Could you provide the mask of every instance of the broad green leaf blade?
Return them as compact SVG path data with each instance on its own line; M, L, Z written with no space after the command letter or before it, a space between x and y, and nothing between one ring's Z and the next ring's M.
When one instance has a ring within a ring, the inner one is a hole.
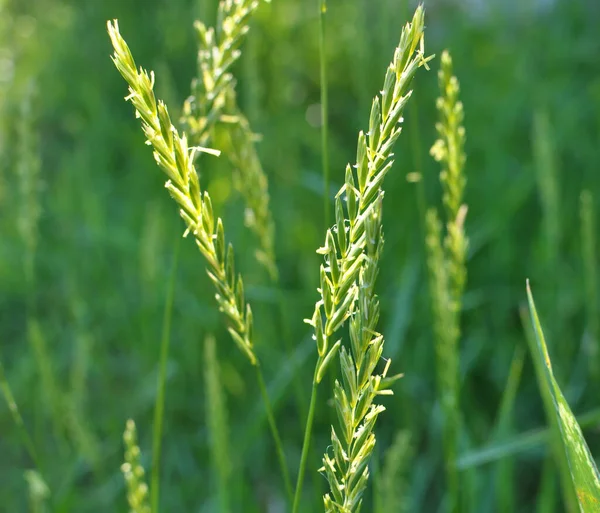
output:
M563 446L567 457L570 472L581 512L586 513L592 513L600 510L600 477L598 470L579 426L554 377L551 363L542 329L528 282L527 283L527 291L531 317L537 341L537 350L532 356L543 364L545 378L544 382L540 381L540 387L546 386L553 400L556 416L562 437Z

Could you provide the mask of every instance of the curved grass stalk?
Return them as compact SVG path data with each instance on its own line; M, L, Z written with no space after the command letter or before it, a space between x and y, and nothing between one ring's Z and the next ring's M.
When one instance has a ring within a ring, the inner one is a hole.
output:
M241 54L239 48L249 29L250 18L260 4L259 0L222 0L219 5L216 30L196 21L195 26L199 41L198 64L198 76L192 81L192 95L185 101L182 120L193 143L203 146L211 145L216 125L224 125L230 134L231 146L227 153L235 169L234 184L245 199L247 205L245 223L259 239L260 248L256 253L256 258L265 268L273 280L277 282L278 276L274 252L274 225L269 206L268 180L258 157L255 145L257 138L251 129L248 121L237 105L235 90L236 81L230 70Z
M0 361L0 392L3 396L17 429L22 442L31 459L37 468L41 472L40 460L32 439L26 427L6 376L1 358Z
M218 154L215 150L199 147L190 148L185 134L180 135L171 122L166 105L153 95L154 76L142 68L138 71L129 47L119 32L118 24L115 20L107 24L109 34L114 50L113 61L118 70L129 85L129 95L126 99L134 105L137 117L142 118L142 129L147 139L147 144L152 146L156 162L168 177L165 186L180 208L179 212L186 225L185 235L192 234L207 264L207 272L216 289L216 299L221 310L229 320L228 330L233 340L252 365L256 367L259 380L264 382L260 365L254 351L253 318L251 307L245 299L242 276L235 273L233 245L226 247L224 226L220 218L215 219L209 193L201 191L198 174L194 165L194 155L197 151ZM288 470L268 395L263 392L263 397L269 418L269 423L276 446L282 474L287 490L291 492Z
M373 260L379 249L374 246L380 234L376 227L380 220L380 211L382 199L381 187L385 176L392 166L392 148L401 131L402 114L411 94L409 87L417 69L429 60L424 54L424 9L419 5L412 20L403 29L400 41L386 74L382 92L372 103L368 134L359 132L355 172L349 164L346 169L345 183L336 196L335 207L336 226L327 231L325 245L317 251L326 258L320 270L320 298L317 302L312 318L305 321L313 327L318 353L313 387L319 383L340 348L341 339L330 346L330 341L345 321L351 318L351 332L355 330L353 344L358 344L351 352L342 352L342 364L345 368L351 358L358 363L356 355L362 348L363 336L372 336L372 345L383 344L374 332L369 335L361 333L362 324L352 327L363 311L371 316L370 323L378 315L375 305L361 305L355 313L357 301L377 301L366 294L364 287L373 282L377 272ZM298 512L304 472L313 418L309 416L295 496L293 513ZM360 360L360 368L370 376L373 369ZM347 397L356 397L356 391L347 392ZM332 464L345 465L343 461L332 460ZM336 402L341 393L336 386ZM342 203L342 194L345 198L346 208ZM361 410L361 420L367 412ZM346 487L346 494L353 491ZM374 422L376 413L370 416ZM326 463L326 470L332 466ZM338 501L336 494L332 501Z

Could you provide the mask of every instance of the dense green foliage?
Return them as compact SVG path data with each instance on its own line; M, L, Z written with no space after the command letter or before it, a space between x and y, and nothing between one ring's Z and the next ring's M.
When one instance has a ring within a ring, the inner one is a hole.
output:
M0 361L31 442L15 422L15 411L0 400L0 511L25 511L46 504L49 511L127 511L127 491L121 470L125 420L134 418L143 464L151 477L153 415L165 308L174 261L177 257L166 381L160 488L162 511L218 511L225 501L231 511L281 511L285 494L259 388L247 356L236 350L218 311L202 257L189 239L177 242L185 228L163 188L163 181L125 97L126 88L111 61L105 21L117 18L138 63L156 72L156 88L176 125L196 71L196 18L215 24L216 1L203 0L0 0ZM591 0L487 2L482 10L469 10L450 0L425 0L428 55L450 48L465 110L467 275L460 330L460 435L457 462L465 511L535 511L563 511L559 475L536 378L529 354L522 360L528 334L522 325L526 277L531 280L558 384L581 425L592 455L600 455L600 438L592 428L600 423L599 372L597 206L600 202L600 69L598 35L600 4ZM257 10L235 71L238 103L261 140L255 145L269 182L281 292L255 256L259 238L244 226L244 200L233 183L229 159L200 156L201 178L217 215L225 220L254 320L254 350L260 360L293 478L298 464L317 351L304 318L311 317L316 300L324 232L319 119L319 0L275 0ZM436 136L437 73L419 73L387 178L383 222L386 236L376 288L381 312L378 329L386 339L384 356L394 359L389 374L404 373L392 396L380 398L387 411L378 422L371 477L361 511L385 512L387 503L408 511L436 511L448 491L444 480L443 419L436 383L434 336L425 253L425 207L443 208L438 164L428 155ZM367 130L372 98L378 93L402 27L416 6L406 0L329 0L327 16L327 71L329 82L329 156L332 195L344 183L346 163L354 159L358 130ZM303 511L321 511L327 481L318 473L336 415L332 399L334 371L321 385L305 482ZM220 380L227 411L229 448L209 447L216 435L206 416L218 406L207 402L206 391ZM392 497L391 473L406 496ZM206 358L219 360L218 370L206 374ZM217 487L225 481L231 489L225 500ZM226 147L218 132L211 146ZM421 172L421 185L408 179ZM217 347L204 343L213 333ZM232 461L214 463L222 453Z

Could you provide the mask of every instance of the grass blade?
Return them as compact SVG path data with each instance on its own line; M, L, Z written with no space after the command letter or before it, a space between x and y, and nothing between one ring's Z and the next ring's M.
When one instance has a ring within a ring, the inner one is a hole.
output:
M600 506L600 475L578 424L554 377L550 359L542 329L535 306L529 283L527 281L527 292L531 318L537 341L537 351L532 351L532 357L538 362L537 366L543 368L543 379L538 380L540 388L547 390L547 394L551 396L564 450L580 510L584 513L597 511Z
M496 428L496 439L500 436L506 436L513 428L513 414L518 388L520 384L523 366L525 358L525 351L522 346L518 346L515 350L501 404L497 427ZM514 464L514 458L504 458L498 463L495 477L496 503L499 511L515 511Z
M159 361L159 370L157 388L157 394L154 412L154 422L153 439L151 485L151 508L153 513L157 513L159 508L160 464L161 447L166 387L167 364L169 352L171 328L171 321L172 315L177 266L179 254L180 238L178 237L175 248L171 270L170 280L168 288L164 310L160 352Z
M589 190L585 190L581 193L580 200L581 236L584 276L585 303L587 320L586 332L584 338L584 350L588 359L590 376L597 383L600 379L600 361L599 357L600 331L599 303L598 292L598 277L595 264L596 254L596 229L594 215L594 200L592 194Z
M319 37L320 69L321 119L321 139L322 169L324 185L324 213L325 229L328 229L330 225L330 179L329 164L328 141L328 94L327 71L326 48L326 22L327 4L326 0L319 0Z

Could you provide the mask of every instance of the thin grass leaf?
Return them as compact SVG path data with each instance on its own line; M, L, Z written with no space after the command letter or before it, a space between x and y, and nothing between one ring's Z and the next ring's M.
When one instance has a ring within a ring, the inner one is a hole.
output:
M231 512L231 503L230 496L231 492L230 479L232 466L229 451L230 442L228 433L229 427L227 411L221 382L220 369L216 351L216 339L212 336L207 336L204 345L205 351L204 374L206 390L206 420L208 428L210 441L210 449L212 464L216 471L217 488L221 513Z
M166 389L167 366L169 355L171 332L171 323L174 299L174 295L180 244L180 238L178 238L175 246L168 288L164 307L159 362L159 369L157 383L157 394L154 412L154 418L151 483L151 508L153 513L157 513L159 509L160 471L160 463Z
M581 237L584 277L585 303L587 322L583 348L588 360L590 375L597 384L600 379L600 301L598 295L598 277L596 263L597 254L596 241L596 229L594 205L594 199L590 190L586 190L581 193L580 200Z
M551 363L542 329L535 306L529 283L527 281L527 292L531 318L537 341L537 351L532 351L532 356L544 370L543 379L539 381L540 388L546 388L552 399L565 453L567 457L569 468L579 507L581 512L586 513L598 512L600 505L600 475L578 424L554 377Z
M334 395L341 431L345 437L333 432L332 439L344 439L346 459L339 457L340 451L325 454L321 471L329 481L331 494L324 495L325 511L358 512L369 474L367 465L375 443L374 422L384 407L374 404L375 395L387 393L393 379L386 380L387 366L380 375L374 371L383 349L383 336L376 332L379 315L379 303L373 287L379 270L379 257L383 242L381 223L383 196L382 183L393 164L392 149L402 130L404 109L412 94L410 87L417 70L432 59L424 55L424 10L421 4L416 10L411 22L404 26L393 58L387 69L382 90L372 102L368 133L359 132L355 166L347 165L344 184L336 195L335 204L336 224L326 232L325 243L317 252L325 258L320 270L320 297L311 318L304 320L313 327L318 354L292 513L299 511L303 479L313 420L316 388L339 346L339 341L330 346L331 339L346 321L350 319L351 351L344 347L340 350L343 375L355 374L357 390L346 389L336 381ZM345 405L352 401L352 411ZM351 441L348 433L356 435Z
M573 513L577 510L577 501L570 475L568 462L562 446L561 434L557 418L554 411L554 405L551 393L549 388L541 384L544 383L544 361L533 356L532 358L543 402L547 420L550 425L550 444L556 466L558 470L565 506L568 512ZM528 323L526 308L524 304L520 309L521 320L531 355L536 355L538 350L534 328Z
M525 356L525 349L521 346L517 346L514 353L501 403L496 429L494 434L494 438L506 437L513 429L513 416L515 403L518 389L520 384ZM497 465L495 478L496 504L499 511L515 511L514 466L514 458L503 458Z
M501 460L505 458L525 453L546 445L551 439L551 428L538 428L492 443L485 447L473 450L465 453L457 460L457 468L461 470L478 467ZM595 409L577 417L577 421L581 428L596 427L600 426L600 409Z
M19 433L22 442L30 457L39 468L39 459L31 437L25 425L17 404L6 376L3 365L0 359L0 390L6 402L8 408Z

